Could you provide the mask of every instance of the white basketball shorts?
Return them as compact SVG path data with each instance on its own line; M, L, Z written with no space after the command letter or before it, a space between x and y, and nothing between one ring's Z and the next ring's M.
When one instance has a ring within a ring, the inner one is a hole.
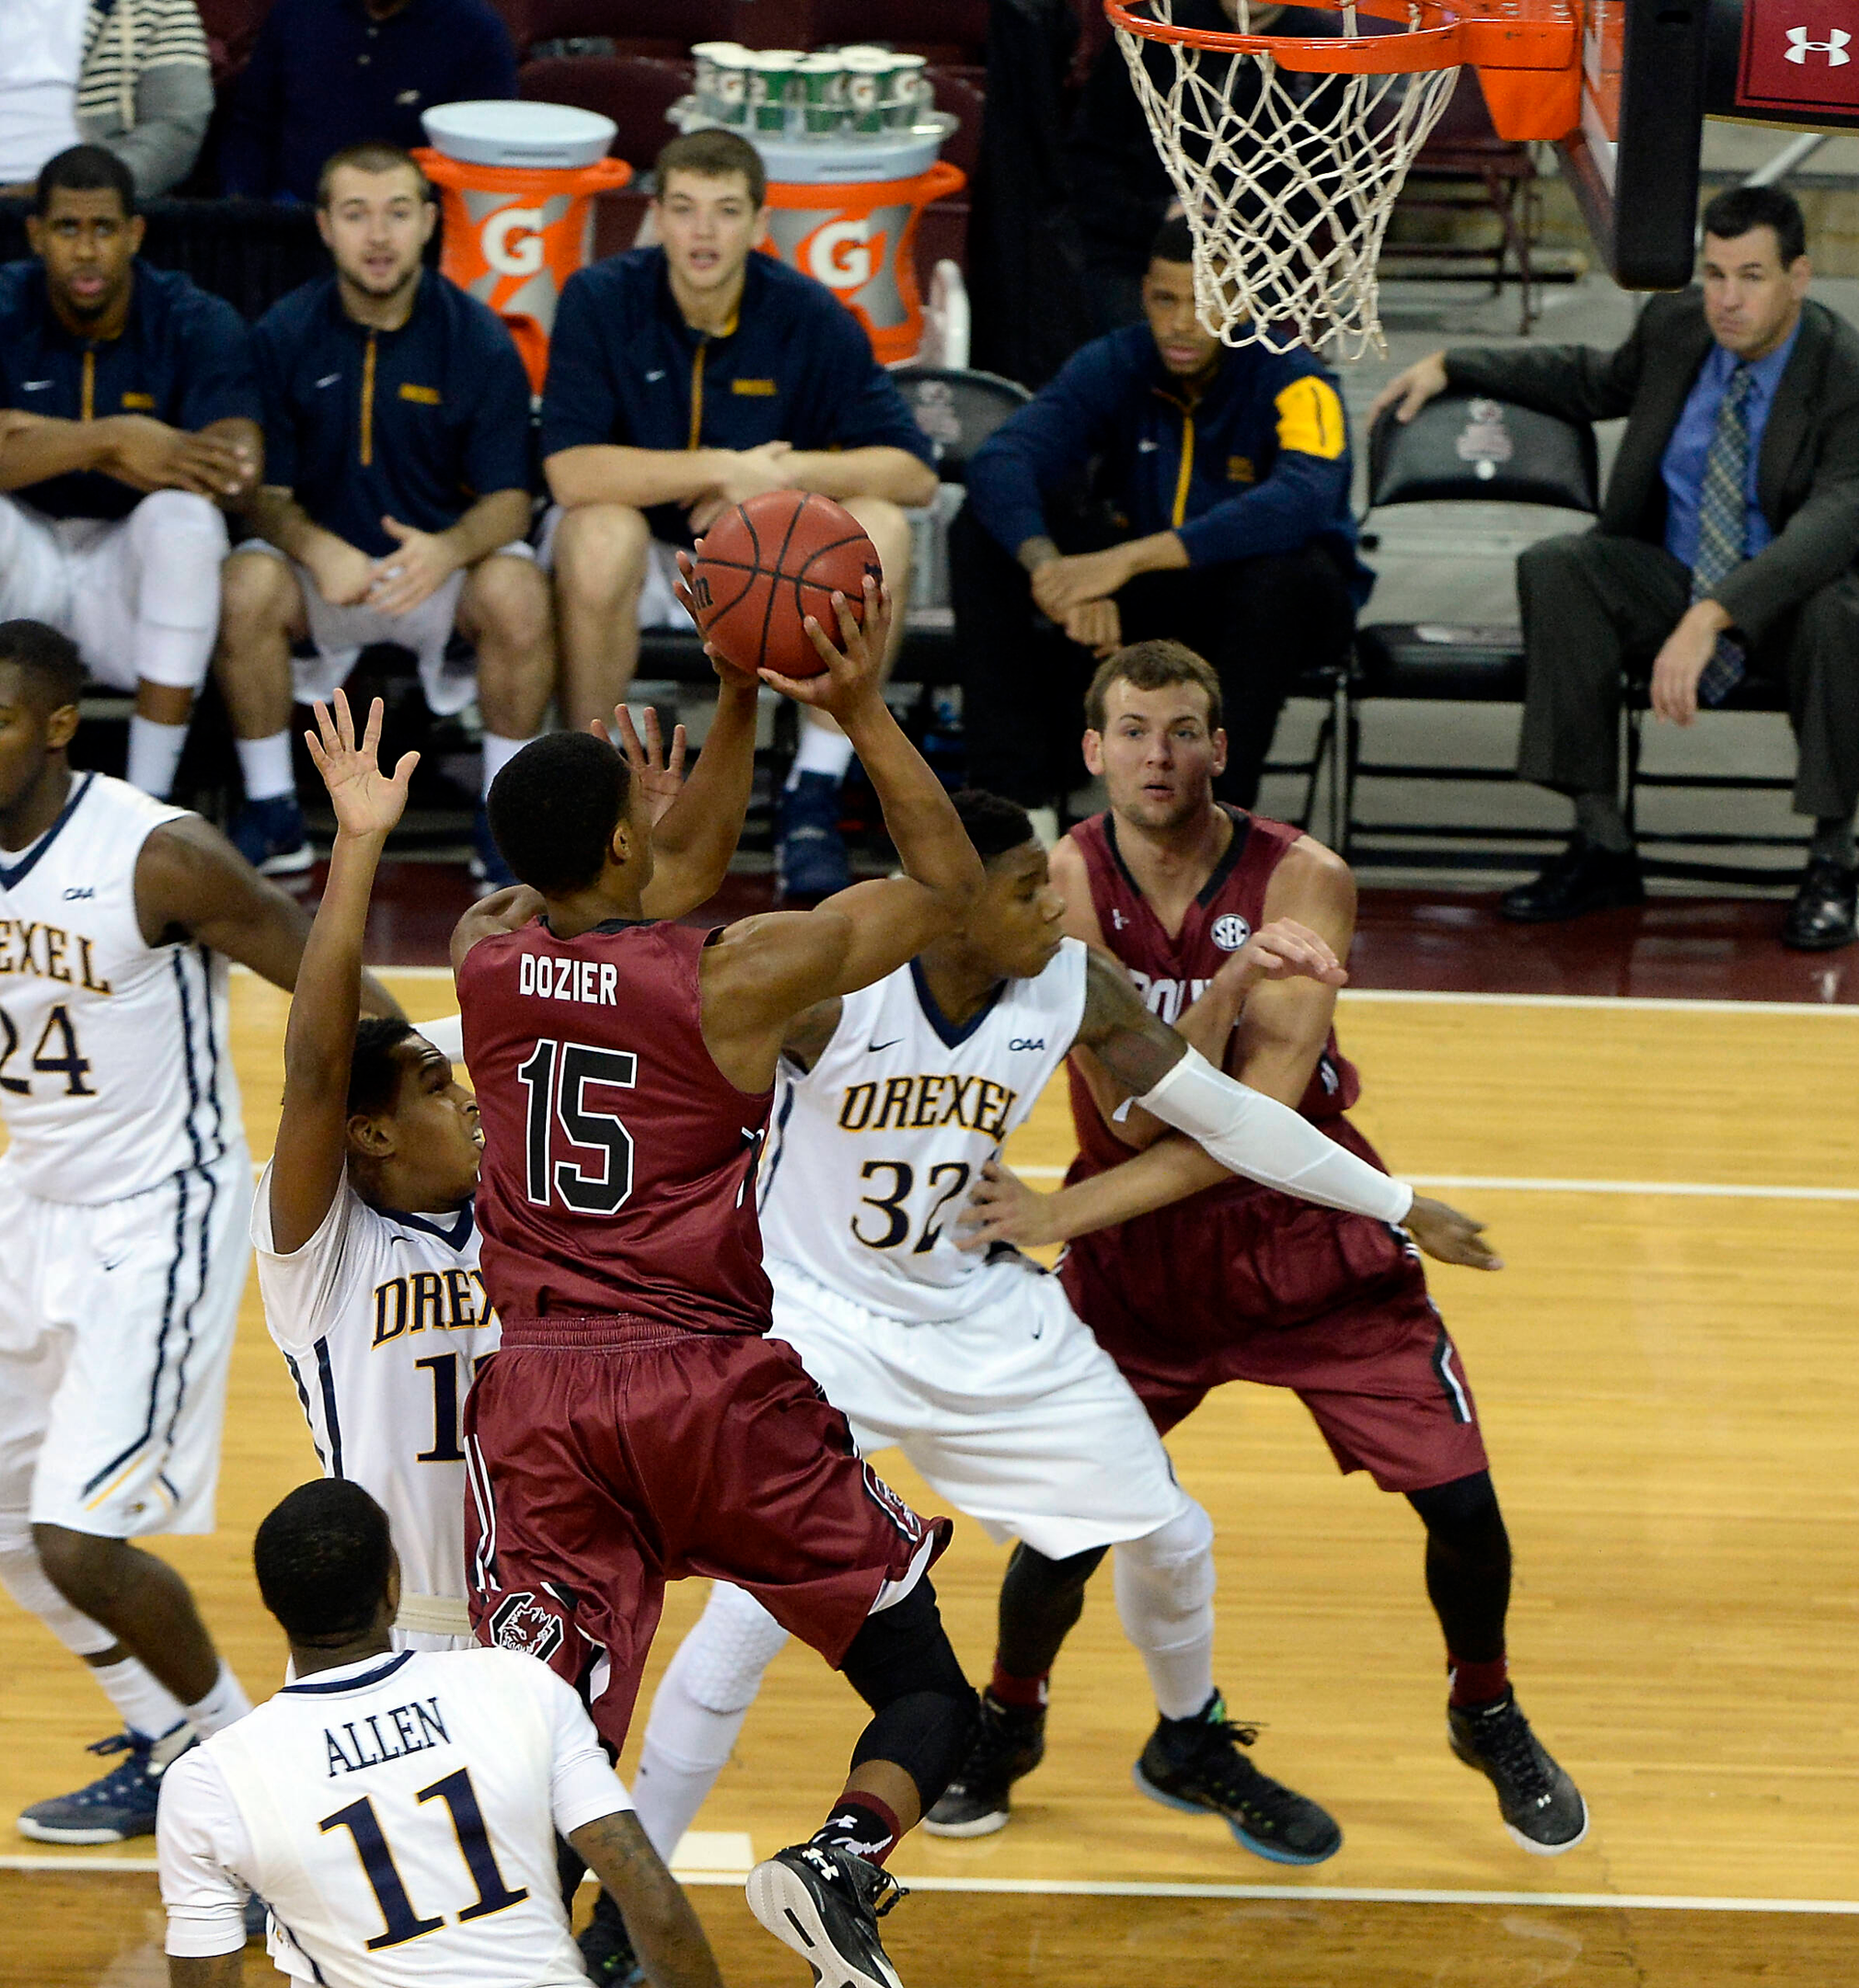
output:
M908 1324L868 1312L782 1259L767 1263L774 1291L772 1335L789 1342L833 1404L845 1413L862 1454L895 1445L940 1496L979 1523L996 1543L1017 1538L1052 1559L1147 1535L1188 1508L1160 1439L1131 1388L1069 1306L1058 1279L1029 1264L1001 1261L984 1273L977 1301L960 1319Z
M467 571L454 572L424 602L403 615L389 615L363 604L339 607L325 601L308 570L264 540L249 538L236 549L239 553L259 552L286 562L299 584L315 655L293 658L294 691L297 702L329 701L352 671L363 649L375 644L396 644L414 653L427 708L437 717L452 716L470 704L478 692L475 656L447 657ZM536 550L525 541L513 541L488 556L536 560Z
M183 491L157 491L146 496L130 515L119 520L48 517L17 496L0 494L0 618L40 619L75 641L92 677L118 688L133 689L140 677L174 688L194 689L204 680L219 614L218 570L227 546L225 520L210 501ZM137 640L141 621L182 638L146 643Z
M190 1169L135 1196L90 1206L53 1202L22 1193L0 1159L0 1532L17 1531L23 1520L118 1539L156 1532L202 1533L213 1531L227 1369L249 1257L250 1160L242 1142L207 1168Z

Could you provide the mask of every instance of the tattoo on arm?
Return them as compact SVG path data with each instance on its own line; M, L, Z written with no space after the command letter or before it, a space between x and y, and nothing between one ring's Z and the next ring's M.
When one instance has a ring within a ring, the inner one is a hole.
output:
M1151 1090L1186 1052L1186 1043L1147 1008L1120 966L1108 955L1094 949L1089 955L1085 1007L1078 1039L1134 1097Z

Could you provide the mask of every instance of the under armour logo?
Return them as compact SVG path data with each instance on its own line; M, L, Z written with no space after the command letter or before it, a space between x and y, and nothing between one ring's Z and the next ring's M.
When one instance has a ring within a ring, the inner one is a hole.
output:
M1796 64L1805 64L1810 52L1825 53L1830 67L1847 65L1853 58L1847 52L1853 39L1849 30L1832 28L1824 40L1812 40L1808 28L1797 26L1787 30L1789 45L1784 60Z

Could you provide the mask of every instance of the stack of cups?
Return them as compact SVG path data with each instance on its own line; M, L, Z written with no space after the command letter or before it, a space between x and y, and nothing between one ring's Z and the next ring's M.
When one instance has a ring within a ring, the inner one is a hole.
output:
M790 102L794 98L801 63L805 59L800 51L773 50L749 52L746 59L746 89L749 128L763 135L780 138L788 130Z
M702 116L730 127L741 128L747 120L746 76L749 51L734 41L718 40L695 44L692 51L696 65L695 89Z
M837 59L844 65L852 131L863 136L913 127L921 110L927 109L932 93L923 75L926 58L862 45L842 49Z
M847 75L842 58L836 54L810 54L803 57L799 65L796 82L805 135L814 139L842 133L848 127L849 113L847 96Z

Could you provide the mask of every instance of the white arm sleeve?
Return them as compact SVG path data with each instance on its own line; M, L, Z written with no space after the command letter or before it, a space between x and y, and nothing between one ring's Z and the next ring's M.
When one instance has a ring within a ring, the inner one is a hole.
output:
M228 1786L210 1758L197 1747L178 1759L163 1774L157 1822L158 1878L167 1922L166 1950L171 1957L207 1958L240 1951L245 1942L243 1910L246 1887L239 1872L251 1863L250 1843Z
M415 1024L417 1033L456 1065L462 1065L465 1060L463 1045L462 1012L453 1015Z
M1133 1101L1167 1124L1188 1134L1230 1171L1314 1203L1393 1223L1403 1220L1414 1201L1413 1188L1388 1176L1334 1141L1299 1114L1219 1072L1192 1046L1149 1092Z

